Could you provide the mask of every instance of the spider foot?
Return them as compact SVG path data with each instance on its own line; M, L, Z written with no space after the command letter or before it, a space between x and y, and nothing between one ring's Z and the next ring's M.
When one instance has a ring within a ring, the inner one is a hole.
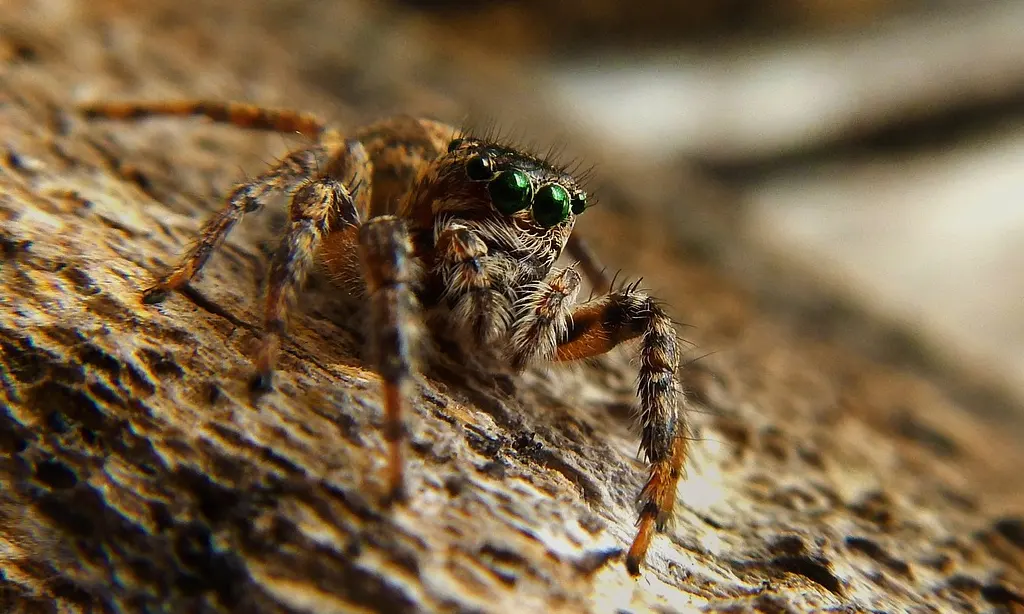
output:
M405 487L403 445L406 438L406 432L397 410L402 405L402 398L397 387L386 385L386 406L388 410L385 416L384 434L388 451L386 471L386 480L387 488L383 503L388 506L405 501L408 493Z
M382 502L385 507L390 507L398 504L405 503L408 499L408 493L403 480L395 484L390 484L386 492L383 497Z
M273 390L273 371L259 371L253 374L249 380L249 388L252 393L258 396L268 393Z
M625 562L627 569L631 576L636 577L640 575L640 565L644 561L648 549L655 532L656 524L654 514L645 513L641 516L637 534L627 554Z

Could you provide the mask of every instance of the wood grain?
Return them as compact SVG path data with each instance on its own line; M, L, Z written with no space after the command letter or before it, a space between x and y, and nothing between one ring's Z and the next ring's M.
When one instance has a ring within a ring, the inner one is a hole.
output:
M246 389L266 239L276 216L245 224L213 260L194 293L175 295L159 308L140 306L138 294L152 273L171 263L231 183L258 170L289 145L279 139L191 123L91 124L65 113L73 100L124 95L134 98L191 95L300 106L350 125L405 107L444 115L501 95L498 78L476 97L450 85L464 82L463 64L427 73L409 48L434 49L414 25L351 2L338 10L329 48L302 41L326 34L325 17L291 3L149 3L128 10L122 3L22 2L0 15L0 33L22 51L9 56L0 77L0 480L0 601L5 611L398 611L505 612L912 610L979 611L1020 608L1024 586L1023 450L1013 431L988 424L926 377L868 360L842 340L813 339L707 261L680 257L675 235L649 213L667 210L678 194L635 190L643 178L603 171L603 201L582 224L605 260L661 295L698 347L684 375L693 398L696 439L675 527L655 539L650 566L637 582L608 553L626 546L634 528L633 499L645 479L629 424L634 371L625 352L583 369L532 372L520 379L496 383L474 373L435 373L421 382L411 412L410 502L390 512L376 504L385 452L378 378L363 365L360 330L323 282L314 283L284 350L277 393L255 404ZM390 36L406 49L388 56Z

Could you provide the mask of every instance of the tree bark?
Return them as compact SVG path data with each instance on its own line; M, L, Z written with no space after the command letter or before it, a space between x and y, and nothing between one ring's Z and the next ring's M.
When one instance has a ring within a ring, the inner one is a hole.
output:
M641 579L633 580L615 555L634 536L634 499L646 478L630 423L635 371L628 348L580 369L540 369L498 383L476 373L432 374L419 382L410 414L409 502L389 510L378 505L384 456L379 379L362 362L360 333L327 284L314 280L293 320L274 394L255 402L246 388L259 316L258 288L276 215L244 223L215 256L192 292L176 294L158 308L140 305L138 293L154 272L170 266L230 185L296 143L196 122L87 123L70 113L74 100L104 98L227 97L318 111L349 127L397 109L457 114L466 104L497 104L522 89L511 66L476 72L459 60L427 71L444 47L423 39L415 23L355 2L310 6L291 2L119 4L8 0L0 22L5 61L0 88L0 451L0 603L5 611L566 611L806 611L1009 610L1024 604L1024 446L1009 413L996 425L943 391L943 377L870 361L842 340L814 340L709 261L680 258L675 233L653 214L677 206L679 191L651 188L665 177L618 173L614 160L598 178L608 206L595 208L581 224L608 264L647 281L699 347L685 371L695 438L675 526L657 537Z

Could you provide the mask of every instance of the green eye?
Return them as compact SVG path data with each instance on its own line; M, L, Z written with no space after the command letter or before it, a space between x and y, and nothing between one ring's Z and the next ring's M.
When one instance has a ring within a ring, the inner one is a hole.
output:
M480 154L470 158L466 163L466 171L469 178L473 180L482 181L491 179L494 176L493 163L490 157L485 154Z
M528 177L525 172L515 169L500 172L488 185L488 190L494 205L500 212L509 215L528 207L531 200L532 187Z
M533 217L542 227L552 227L566 220L570 210L570 196L567 190L558 184L548 184L538 190L533 207Z
M454 138L449 144L447 150L450 153L454 151L460 147L464 140L465 139L459 138Z
M579 215L587 208L587 196L585 192L580 192L573 197L571 203L572 214Z

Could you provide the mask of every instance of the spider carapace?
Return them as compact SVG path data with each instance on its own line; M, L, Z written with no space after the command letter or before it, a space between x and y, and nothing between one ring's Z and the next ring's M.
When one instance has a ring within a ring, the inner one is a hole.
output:
M258 211L273 191L290 194L289 223L272 258L265 292L264 329L255 359L254 387L267 390L286 326L286 312L307 273L317 261L342 288L366 301L372 365L382 379L389 500L399 499L403 491L403 415L412 390L416 353L428 336L455 340L467 354L496 358L518 372L537 362L578 360L603 354L626 340L639 338L638 411L642 450L649 464L649 478L638 497L637 534L625 558L630 573L637 575L654 535L671 517L687 446L684 400L678 378L679 344L673 324L658 302L632 286L610 289L586 248L571 234L576 220L587 208L587 194L569 170L483 135L476 136L432 120L398 116L360 129L347 138L311 114L232 103L184 101L139 103L92 103L81 108L91 118L134 119L150 116L198 116L246 128L301 134L312 140L254 178L233 188L224 205L205 225L177 266L143 291L143 302L155 303L190 282L243 214ZM574 303L581 281L578 266L604 294L581 303ZM557 269L554 263L565 247L579 260L578 265Z

